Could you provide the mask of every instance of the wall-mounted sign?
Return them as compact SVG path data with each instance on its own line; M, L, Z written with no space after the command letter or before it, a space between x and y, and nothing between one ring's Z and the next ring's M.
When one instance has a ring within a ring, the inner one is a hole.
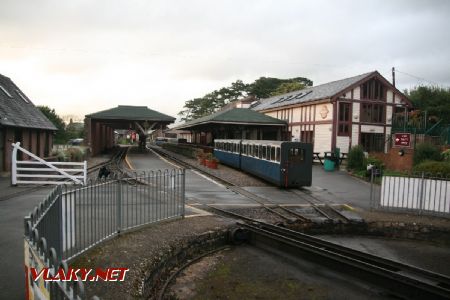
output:
M409 133L395 133L394 138L394 145L397 147L410 147L411 139L411 134Z

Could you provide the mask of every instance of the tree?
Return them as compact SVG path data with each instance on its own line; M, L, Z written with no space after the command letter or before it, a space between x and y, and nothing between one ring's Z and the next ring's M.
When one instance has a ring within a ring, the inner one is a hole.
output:
M67 142L65 127L66 127L64 122L60 116L56 114L55 110L50 108L47 106L37 106L37 107L54 125L57 129L55 136L55 144L63 144Z
M213 113L229 103L243 98L249 95L253 95L259 98L268 98L280 87L279 93L283 91L288 92L306 87L307 86L312 86L312 81L306 78L299 77L288 79L282 79L261 77L250 84L246 84L241 80L237 80L227 87L224 87L207 94L200 98L196 98L186 101L182 111L178 113L182 121L186 121L199 118Z
M249 90L249 94L253 95L261 99L270 97L277 88L284 83L299 83L305 86L304 87L308 86L312 86L313 82L308 79L303 77L299 77L288 79L284 79L265 77L261 77L254 82L255 83L250 84Z
M415 108L421 111L427 111L428 119L435 117L442 120L444 124L450 124L450 88L445 88L434 86L418 86L408 91L407 89L404 94L410 99L414 107Z
M203 116L211 114L231 102L233 102L244 97L248 95L248 85L244 83L240 80L235 81L228 87L224 87L220 89L207 94L201 98L196 98L189 100L185 102L184 109L177 114L181 117L181 120L185 121L199 118Z
M280 84L271 94L271 96L274 96L283 94L295 91L304 89L306 87L303 83L297 82L287 82Z

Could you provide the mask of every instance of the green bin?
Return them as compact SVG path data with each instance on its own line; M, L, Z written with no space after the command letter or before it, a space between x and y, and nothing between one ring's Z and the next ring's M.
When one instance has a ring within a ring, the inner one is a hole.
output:
M335 163L333 160L326 158L324 161L324 170L327 171L334 171Z

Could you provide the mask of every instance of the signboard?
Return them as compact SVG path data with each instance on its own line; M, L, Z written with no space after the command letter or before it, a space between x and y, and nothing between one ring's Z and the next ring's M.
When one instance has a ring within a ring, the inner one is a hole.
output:
M395 133L394 138L394 145L397 147L410 147L411 143L411 134L409 133Z

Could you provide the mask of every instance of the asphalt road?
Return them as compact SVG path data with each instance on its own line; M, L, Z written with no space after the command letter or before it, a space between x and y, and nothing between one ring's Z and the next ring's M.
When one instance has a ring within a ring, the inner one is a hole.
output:
M0 201L0 258L1 262L0 283L0 299L24 299L25 295L24 250L24 242L23 238L24 230L24 216L33 210L35 206L41 202L45 197L49 193L50 189L40 189L40 190L6 200ZM7 189L14 189L14 187L7 187Z

